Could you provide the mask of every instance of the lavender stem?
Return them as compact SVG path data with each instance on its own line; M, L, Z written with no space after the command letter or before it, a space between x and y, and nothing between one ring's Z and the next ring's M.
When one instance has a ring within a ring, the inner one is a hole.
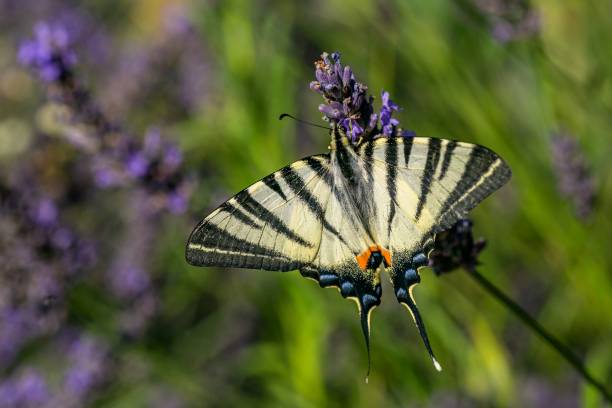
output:
M609 390L589 372L581 359L564 343L549 332L533 317L517 303L510 298L491 282L477 271L474 269L467 273L490 294L500 302L533 331L537 334L577 371L585 381L597 389L605 400L609 403L612 403L612 395Z

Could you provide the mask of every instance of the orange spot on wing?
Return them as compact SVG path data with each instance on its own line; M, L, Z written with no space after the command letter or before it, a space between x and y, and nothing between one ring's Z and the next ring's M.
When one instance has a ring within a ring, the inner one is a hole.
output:
M364 270L366 270L368 262L372 252L370 248L373 248L371 247L356 256L356 258L360 268Z
M385 266L387 267L391 266L391 256L390 252L386 249L379 246L380 251L383 257L385 262Z
M389 251L379 245L373 245L368 248L356 256L357 261L361 269L366 270L367 268L368 262L373 252L379 252L383 257L386 267L389 267L391 264L391 255Z

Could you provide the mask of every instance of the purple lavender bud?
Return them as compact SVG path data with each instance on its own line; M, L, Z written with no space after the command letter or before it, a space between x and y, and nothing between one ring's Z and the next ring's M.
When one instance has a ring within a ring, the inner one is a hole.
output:
M345 118L344 108L342 104L338 102L332 102L329 104L323 104L319 105L319 110L328 118L334 120L339 120Z
M316 69L315 74L315 76L317 80L321 85L328 84L330 80L329 79L328 73L321 69Z
M321 90L321 86L320 82L316 81L311 81L309 86L311 90L312 90L322 95L323 95L323 91Z
M399 106L390 100L389 92L383 91L381 96L383 107L384 108L390 111L399 111Z
M361 135L364 131L357 120L350 118L344 118L339 124L342 125L353 142L357 141Z
M394 128L399 125L399 121L391 117L394 112L399 110L399 106L392 102L389 97L389 93L383 90L381 98L382 100L382 105L380 113L380 120L382 127L383 131L382 133L386 136L394 136Z
M368 125L368 129L373 129L377 126L378 120L378 116L375 112L370 115L370 119Z
M344 69L342 77L342 83L344 88L348 90L350 88L352 77L353 79L353 74L351 69L349 66L345 66Z

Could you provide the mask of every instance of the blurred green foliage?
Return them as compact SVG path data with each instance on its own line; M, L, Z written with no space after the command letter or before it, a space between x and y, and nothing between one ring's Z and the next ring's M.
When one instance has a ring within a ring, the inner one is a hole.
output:
M538 32L504 43L491 35L491 22L469 1L339 0L304 2L228 0L184 3L207 49L211 69L205 103L193 114L165 124L185 150L189 170L198 176L198 187L190 207L201 217L231 194L297 158L327 150L327 132L277 119L283 111L316 122L319 96L308 89L314 61L322 51L338 51L376 98L384 88L403 109L398 116L403 126L421 134L484 144L506 158L513 171L513 181L474 210L475 234L489 240L479 270L531 311L542 323L579 353L598 377L612 388L612 254L610 243L612 204L611 155L612 114L612 5L608 2L535 0L530 6L541 16ZM155 279L162 281L161 312L143 338L120 349L118 358L127 363L97 403L101 406L137 406L145 404L159 382L166 384L190 406L536 406L553 402L593 407L601 403L597 393L584 385L570 367L460 271L438 278L426 270L415 294L443 371L435 372L408 314L383 287L384 301L372 317L373 373L365 385L366 355L354 304L292 273L189 267L183 259L184 243L197 219L167 218L153 254ZM591 216L584 223L576 218L571 205L558 194L551 156L551 134L563 130L578 138L597 183L597 204ZM11 62L11 40L0 38L3 72L0 124L0 155L10 155L9 138L32 132L39 91ZM105 2L88 1L83 4L122 41L145 41L156 36L166 0L132 2L113 1L120 13ZM71 319L110 339L115 305L96 301L96 291L85 283L71 291ZM128 126L159 123L158 117L136 107L124 115ZM25 84L18 93L11 88L10 75ZM23 135L13 142L18 151ZM22 114L13 105L24 106ZM99 85L91 74L91 85Z

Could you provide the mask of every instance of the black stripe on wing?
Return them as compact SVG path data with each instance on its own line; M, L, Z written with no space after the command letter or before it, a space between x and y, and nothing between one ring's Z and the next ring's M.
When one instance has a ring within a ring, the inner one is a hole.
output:
M344 177L348 182L352 188L356 183L355 173L353 168L351 162L347 148L343 143L338 143L336 149L336 154L338 165L340 168L341 172Z
M347 245L346 241L340 234L325 218L325 212L321 204L312 194L308 189L299 174L289 166L280 170L281 175L296 196L305 203L312 213L316 215L319 220L322 224L324 228L340 240L343 244Z
M245 190L236 197L236 200L244 209L282 235L291 240L303 246L313 248L314 244L307 241L301 237L287 226L283 220L282 220L266 208L254 198L251 195L248 190Z
M231 216L239 220L244 224L256 229L261 229L262 227L257 224L246 214L239 208L233 205L229 199L219 207L223 211L227 213Z
M397 169L398 159L397 138L389 138L386 148L385 157L387 168L386 182L387 184L387 190L390 197L390 205L388 221L388 234L391 235L391 226L396 213L395 205L397 194Z
M196 229L189 241L186 252L186 259L190 264L198 266L220 266L254 268L270 269L270 263L275 259L280 261L280 267L274 270L289 270L299 268L301 264L292 260L278 252L235 236L227 231L211 223L205 223Z
M287 201L287 198L284 192L279 184L276 180L276 174L279 172L275 172L267 176L261 180L264 184L280 196L283 200Z
M450 140L446 145L442 166L440 173L438 177L438 180L442 180L445 176L449 168L453 153L457 145L457 143L458 142Z
M478 145L474 145L471 151L463 172L456 185L444 202L441 209L436 231L447 229L453 225L457 220L465 215L465 213L473 208L481 201L508 181L511 176L511 170L501 158L488 149Z
M294 256L302 250L295 250L293 245L275 245L283 241L289 241L305 248L304 250L313 249L319 245L318 238L310 237L317 242L311 243L284 221L277 211L282 212L285 206L302 206L301 200L291 193L292 189L282 181L282 171L294 167L303 170L314 170L304 174L308 177L307 182L302 181L302 196L311 189L310 183L318 184L323 178L327 183L328 171L324 164L330 159L325 154L303 159L272 174L242 191L226 202L199 223L190 236L186 247L186 258L189 263L198 266L225 266L284 271L298 269L308 264L307 260ZM264 237L264 230L277 232L276 236ZM319 164L316 170L308 164ZM268 207L265 203L274 203L274 207ZM287 213L292 213L291 209L287 207Z
M415 217L415 220L418 220L425 205L430 192L435 170L437 167L440 156L440 151L441 139L434 138L430 138L428 142L428 147L426 161L421 182L421 191L418 200Z
M412 137L406 137L408 138L403 138L403 145L404 163L404 167L408 167L409 162L414 140Z

